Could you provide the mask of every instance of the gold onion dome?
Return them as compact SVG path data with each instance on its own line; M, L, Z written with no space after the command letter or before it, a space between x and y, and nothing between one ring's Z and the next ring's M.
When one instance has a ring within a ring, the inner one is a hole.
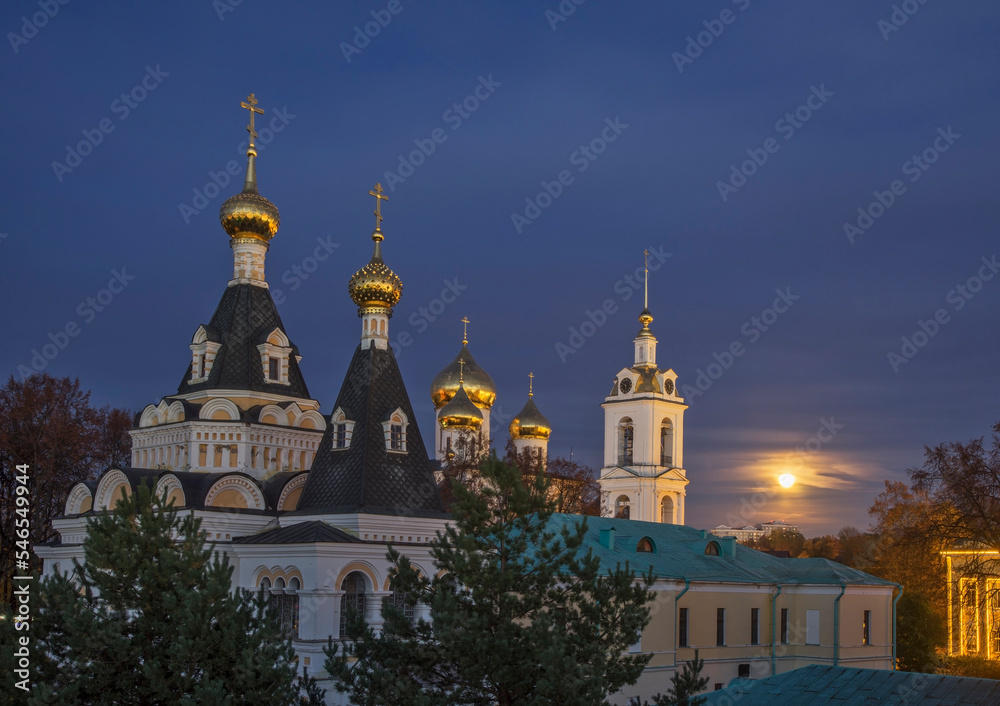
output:
M391 310L399 301L402 291L401 279L383 262L380 244L384 237L381 231L377 229L372 234L372 238L375 243L374 251L371 260L351 277L348 287L351 298L359 308L359 314L363 310L386 309L391 317Z
M463 374L460 369L464 364L464 389L470 399L480 407L491 408L496 398L496 386L490 375L478 365L467 348L467 342L463 340L463 347L453 361L436 375L431 384L431 398L436 409L446 405L457 395Z
M470 398L462 382L457 391L448 403L441 409L438 419L442 428L467 428L475 430L480 429L484 421L483 414Z
M653 322L653 317L648 308L644 308L639 316L639 322L643 325L636 337L649 337L654 336L649 328L649 324Z
M547 440L551 433L551 425L545 416L541 414L530 395L525 407L515 416L509 426L509 432L512 439L526 438Z
M256 136L254 129L254 115L264 111L256 107L257 101L252 93L241 106L250 110L250 124L247 128L250 134L250 139L247 150L248 164L243 191L227 199L220 208L220 221L224 229L231 238L253 238L267 243L276 233L280 225L279 211L275 205L259 193L256 180L255 161L257 154L253 141Z

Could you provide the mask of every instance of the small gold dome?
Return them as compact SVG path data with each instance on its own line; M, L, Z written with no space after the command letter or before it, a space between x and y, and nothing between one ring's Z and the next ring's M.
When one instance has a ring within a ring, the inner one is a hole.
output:
M512 439L526 438L547 440L551 433L551 426L546 417L540 413L531 396L530 395L527 403L512 421L509 426L510 435Z
M653 322L653 317L648 308L644 308L639 316L639 320L642 325L642 327L636 337L652 337L653 335L648 325Z
M382 260L380 243L383 238L381 231L377 230L371 235L375 243L374 253L369 263L359 270L351 277L348 288L351 298L359 308L359 315L364 310L381 309L391 310L399 301L402 291L402 284L400 279Z
M447 404L457 395L463 374L461 368L464 364L464 388L469 398L479 407L491 408L496 398L496 387L490 375L477 364L465 344L454 360L436 375L431 384L431 397L436 410Z
M248 159L247 174L243 191L227 199L221 206L219 216L222 226L231 238L253 238L267 242L275 235L280 225L280 218L278 208L258 192L255 173L255 151L251 148L248 152Z
M452 398L441 410L438 420L442 428L461 428L478 430L482 427L484 420L483 414L470 398L465 389L464 384L460 384L456 393Z

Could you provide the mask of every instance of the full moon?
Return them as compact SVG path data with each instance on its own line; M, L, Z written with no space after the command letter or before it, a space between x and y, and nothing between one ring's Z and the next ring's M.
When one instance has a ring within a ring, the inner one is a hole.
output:
M779 476L778 481L782 487L787 488L791 487L795 482L795 477L791 474L786 473Z

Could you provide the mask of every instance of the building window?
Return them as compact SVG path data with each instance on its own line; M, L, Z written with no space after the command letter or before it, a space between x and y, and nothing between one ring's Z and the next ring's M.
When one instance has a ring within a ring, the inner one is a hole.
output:
M347 427L346 423L340 423L335 425L335 448L347 448Z
M280 381L280 360L273 357L268 357L268 376L271 381Z
M661 523L670 524L674 521L673 513L674 509L674 504L672 499L669 495L662 498L660 506L661 510Z
M651 539L648 537L644 537L640 539L637 545L637 552L648 553L654 553L654 546Z
M721 555L719 543L711 541L706 545L705 551L705 555L712 556L719 556Z
M782 608L780 614L780 642L783 644L788 644L788 608Z
M344 449L350 446L351 439L355 422L349 419L347 411L340 407L338 407L331 416L331 423L333 426L333 448L338 449Z
M263 368L263 374L266 382L273 384L289 385L288 373L292 348L289 340L282 330L276 328L268 335L264 341L257 346Z
M750 677L750 663L742 663L738 665L738 678L749 679Z
M820 610L806 610L806 645L820 645Z
M414 624L415 612L415 606L408 604L404 594L393 590L389 596L383 598L382 606L383 614L385 616L385 608L390 605L402 613L407 623L411 626Z
M678 647L688 647L688 636L689 614L689 608L679 608L678 627Z
M863 626L862 645L871 645L871 611L866 609L863 613Z
M340 588L345 592L341 599L340 630L340 637L344 640L349 617L349 613L364 616L365 610L365 589L366 583L364 575L359 572L351 572L344 580Z
M633 464L634 430L633 423L630 417L624 417L619 424L619 466L625 466Z
M272 593L272 598L274 602L279 621L280 628L282 632L296 638L298 637L299 621L299 597L297 593L300 587L299 578L293 577L289 581L286 589L283 578L275 579L275 591L279 590L283 593Z
M661 421L660 440L660 464L666 466L673 466L673 427L672 423L669 419L665 418Z
M751 637L750 639L751 645L759 645L759 608L751 608L751 618L750 631Z
M615 517L619 519L630 519L630 501L628 495L620 495L615 502Z
M717 608L717 646L725 646L725 608Z
M406 452L407 432L408 419L401 409L397 407L383 422L383 427L385 435L386 450L396 452Z

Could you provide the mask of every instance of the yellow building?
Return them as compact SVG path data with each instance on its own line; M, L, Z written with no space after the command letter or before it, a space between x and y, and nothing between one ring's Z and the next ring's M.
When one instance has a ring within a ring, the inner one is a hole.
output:
M948 628L948 654L952 656L973 655L993 659L1000 659L1000 551L985 549L955 549L942 552L947 564Z

